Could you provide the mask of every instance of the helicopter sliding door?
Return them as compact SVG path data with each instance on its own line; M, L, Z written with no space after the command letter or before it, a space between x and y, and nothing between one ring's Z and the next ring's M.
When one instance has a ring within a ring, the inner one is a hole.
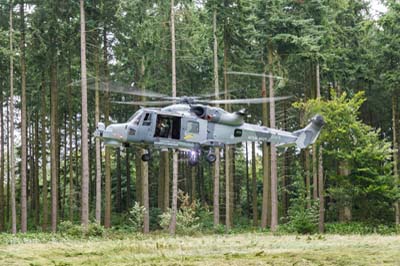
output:
M182 134L184 140L190 142L200 142L200 143L206 140L207 136L207 121L202 119L196 119L188 117L183 117L182 120L182 125L181 136Z

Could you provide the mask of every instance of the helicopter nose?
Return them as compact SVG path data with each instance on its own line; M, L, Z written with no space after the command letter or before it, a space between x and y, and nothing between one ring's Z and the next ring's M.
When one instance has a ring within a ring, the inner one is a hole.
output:
M123 124L111 124L113 125L109 125L106 129L107 132L109 132L110 137L121 142L126 141L125 125Z

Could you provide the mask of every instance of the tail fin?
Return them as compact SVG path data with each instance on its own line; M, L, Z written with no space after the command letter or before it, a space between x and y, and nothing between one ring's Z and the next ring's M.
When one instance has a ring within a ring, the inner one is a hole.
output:
M325 123L324 118L320 115L316 115L311 119L311 123L310 123L303 129L293 132L297 137L296 144L299 149L302 149L315 142L318 137L320 133L321 129Z

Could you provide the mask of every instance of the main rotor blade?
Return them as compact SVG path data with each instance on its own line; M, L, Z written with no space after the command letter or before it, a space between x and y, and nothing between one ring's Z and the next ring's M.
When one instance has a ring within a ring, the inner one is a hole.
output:
M171 104L174 102L170 101L132 101L128 102L122 101L112 101L112 103L121 104L129 105L142 106L161 106Z
M239 99L234 99L220 100L200 101L201 102L207 103L210 104L253 104L268 103L274 101L274 102L284 100L291 98L291 96L281 96L283 97L264 98L259 98Z
M95 80L93 79L89 79L88 82L88 88L92 90L96 90L96 89L103 92L108 92L125 94L138 96L154 98L161 98L166 97L166 95L146 90L142 90L132 86L124 86L111 81L107 82L103 81L99 81L99 85L97 89L95 86Z
M249 76L266 77L273 77L271 78L282 80L286 78L284 78L279 76L275 76L267 74L259 73L244 72L228 71L227 70L226 74L233 75L244 75Z

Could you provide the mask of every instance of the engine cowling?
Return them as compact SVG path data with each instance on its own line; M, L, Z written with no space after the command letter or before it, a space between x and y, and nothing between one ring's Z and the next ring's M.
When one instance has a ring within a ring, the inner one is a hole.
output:
M244 117L245 113L242 111L237 112L233 113L227 112L224 110L220 108L216 107L212 107L200 105L194 105L196 106L191 106L191 112L193 113L200 118L205 119L212 122L217 123L234 126L239 126L243 124L244 122Z

